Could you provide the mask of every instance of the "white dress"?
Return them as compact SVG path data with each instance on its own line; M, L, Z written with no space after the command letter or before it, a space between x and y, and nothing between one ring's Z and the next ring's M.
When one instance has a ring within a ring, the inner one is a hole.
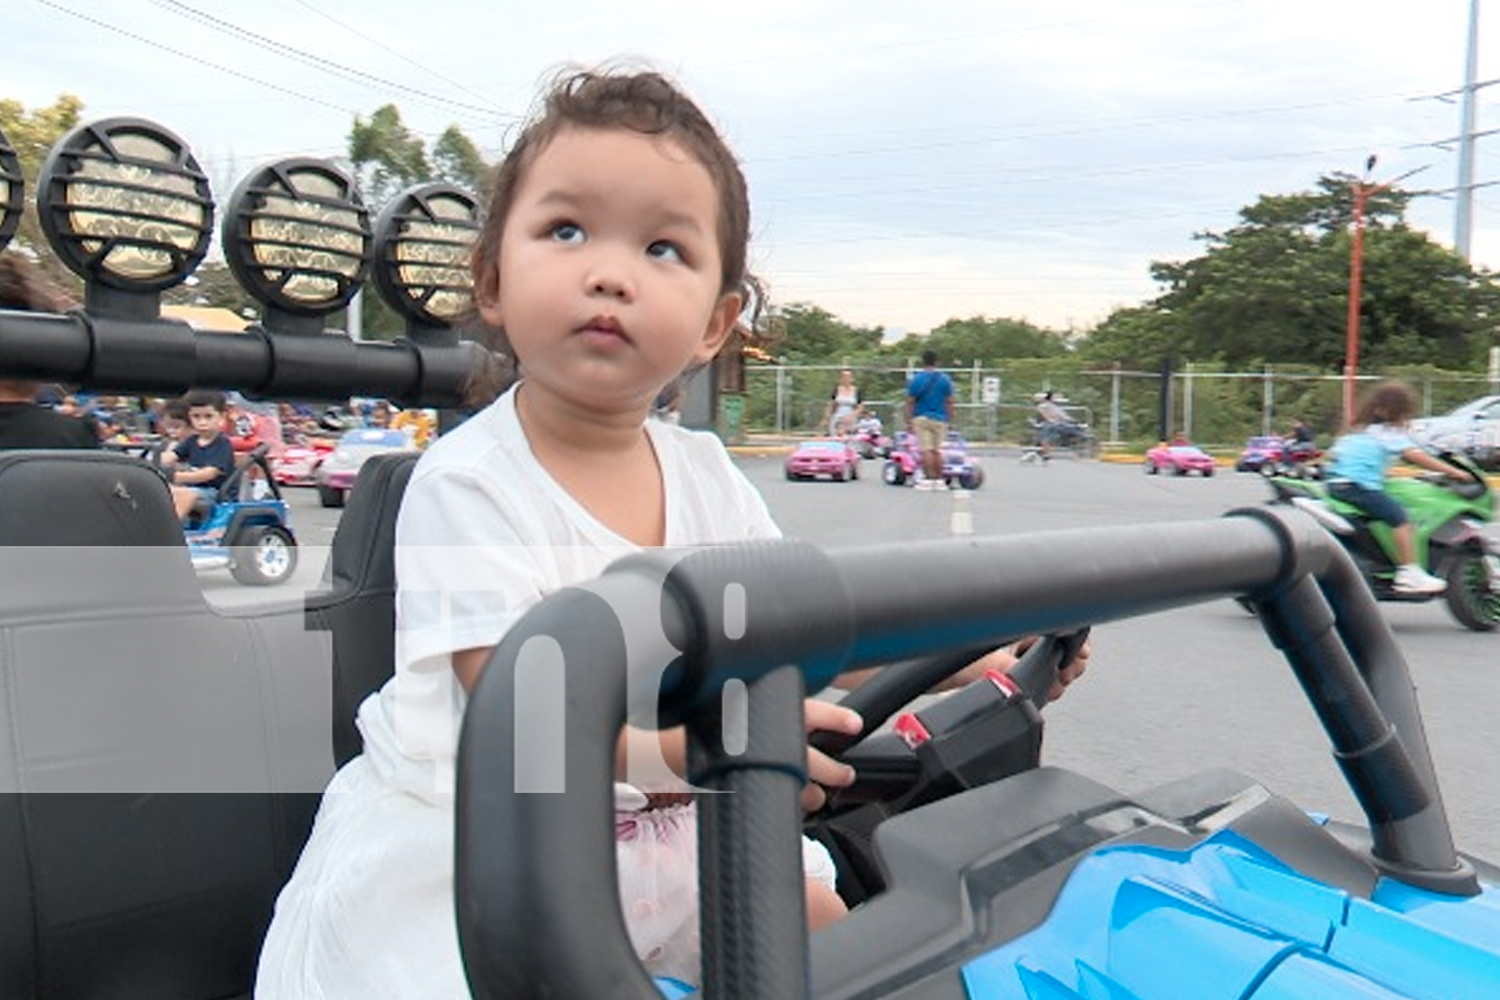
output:
M560 587L594 578L615 559L639 549L589 515L536 461L516 415L514 388L485 410L432 444L415 468L398 517L396 670L390 681L361 705L358 720L366 750L337 773L325 793L312 836L277 904L257 973L257 1000L451 1000L467 996L453 913L453 770L464 695L449 665L452 651L495 645L528 607ZM618 785L616 798L621 900L634 945L653 974L694 981L698 970L695 819L689 807L643 811L644 797L629 785ZM673 548L780 536L760 495L735 467L716 436L650 420L645 424L661 468L666 504L666 545ZM833 863L821 846L804 839L804 864L810 876L832 885Z

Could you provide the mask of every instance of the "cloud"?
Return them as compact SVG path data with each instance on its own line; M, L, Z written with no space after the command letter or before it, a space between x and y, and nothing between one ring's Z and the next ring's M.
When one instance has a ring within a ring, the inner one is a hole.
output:
M1053 326L1086 325L1152 294L1149 263L1196 254L1195 231L1227 228L1258 195L1311 189L1323 173L1358 170L1368 152L1379 151L1382 178L1430 163L1420 183L1445 189L1457 171L1453 155L1429 144L1457 134L1458 109L1429 97L1460 86L1467 4L1451 3L1416 11L1393 0L1145 0L1051 4L1029 0L821 3L774 0L741 9L651 0L513 5L272 0L192 18L179 3L10 0L5 95L42 106L66 90L83 98L89 116L133 114L158 120L189 140L225 200L233 179L277 155L340 155L354 116L394 102L411 128L430 139L455 122L494 155L548 71L565 62L590 63L621 55L641 57L680 78L720 124L747 168L756 222L755 258L777 297L813 301L854 324L924 330L954 315L1015 315ZM1500 263L1500 196L1481 188L1475 214L1475 260ZM1451 237L1453 202L1434 195L1414 202L1411 219L1446 244ZM1500 146L1480 140L1479 181L1500 172ZM1480 129L1494 124L1489 90L1482 92ZM1486 26L1482 52L1500 45L1499 23Z

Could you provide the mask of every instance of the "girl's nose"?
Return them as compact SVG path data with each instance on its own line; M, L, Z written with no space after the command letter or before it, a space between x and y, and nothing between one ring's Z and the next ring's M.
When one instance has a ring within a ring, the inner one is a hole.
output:
M617 254L603 253L596 258L587 274L586 281L589 293L596 296L604 296L624 300L630 300L634 294L634 281L628 264Z

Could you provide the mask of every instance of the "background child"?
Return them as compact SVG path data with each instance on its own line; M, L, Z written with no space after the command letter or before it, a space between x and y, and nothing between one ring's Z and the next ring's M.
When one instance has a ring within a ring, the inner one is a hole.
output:
M1463 479L1471 478L1467 472L1426 452L1408 435L1406 427L1416 408L1413 390L1399 381L1377 383L1365 396L1355 416L1352 429L1337 439L1331 450L1327 473L1330 494L1361 509L1373 518L1390 525L1397 550L1398 566L1393 583L1394 590L1415 594L1440 593L1446 588L1445 581L1428 573L1417 561L1413 528L1402 505L1383 491L1386 474L1398 458L1432 471Z
M227 402L223 393L207 390L192 390L183 397L190 433L161 453L162 466L169 470L173 503L179 519L187 519L200 497L214 499L218 489L234 468L234 453L232 444L223 427Z

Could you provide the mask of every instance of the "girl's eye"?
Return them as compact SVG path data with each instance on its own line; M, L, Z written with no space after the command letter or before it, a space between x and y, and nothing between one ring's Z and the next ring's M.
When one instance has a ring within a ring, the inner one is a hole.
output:
M673 243L663 240L659 240L651 243L647 248L647 254L653 258L677 262L682 262L684 258L679 248Z
M582 242L585 236L583 229L575 223L567 222L556 223L550 228L551 236L555 241L566 244L574 244Z

